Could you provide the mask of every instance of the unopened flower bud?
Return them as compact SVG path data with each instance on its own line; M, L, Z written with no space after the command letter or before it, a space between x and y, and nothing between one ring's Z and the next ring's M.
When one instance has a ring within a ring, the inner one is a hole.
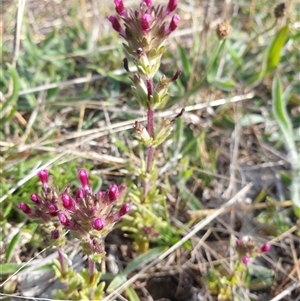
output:
M152 0L143 0L142 3L143 4L144 3L149 9L152 5Z
M39 196L35 193L31 194L30 198L32 202L35 202L33 203L39 204L40 202Z
M100 200L104 200L106 194L105 191L99 191L98 194L98 198L99 196Z
M117 185L116 184L112 184L109 189L108 192L108 199L110 203L111 203L117 200L117 199L119 195L119 190Z
M77 202L84 198L84 190L81 188L79 188L76 193L75 199L76 201Z
M59 219L62 225L67 227L68 226L70 225L70 221L67 216L63 213L60 213L58 216Z
M78 177L81 183L83 189L86 190L90 190L90 187L88 177L88 172L84 169L80 169L78 173Z
M95 218L92 223L93 230L94 229L98 231L101 231L103 229L104 225L104 220L101 218Z
M125 32L121 26L117 18L118 17L116 17L112 15L113 16L111 16L108 18L112 25L113 29L119 33L121 35L125 37Z
M228 21L227 22L226 20L218 24L216 31L217 35L219 38L220 39L224 39L228 37L230 35L231 31L231 27Z
M74 206L72 198L66 193L63 193L61 197L62 201L63 207L68 210L71 210L73 207Z
M165 13L163 14L167 15L174 11L176 9L178 2L178 0L169 0L169 2L165 10Z
M250 258L247 256L243 256L242 258L242 262L246 265L248 265L250 262Z
M121 16L124 16L126 12L126 9L125 8L122 0L114 0L115 5L115 9L117 13Z
M274 14L276 18L280 18L284 16L286 12L286 7L285 3L281 3L277 5L274 10Z
M144 14L142 14L140 19L141 25L141 27L142 31L147 32L149 32L151 29L151 19L152 19L150 14L146 13Z
M32 213L32 209L24 202L21 202L18 206L19 209L21 210L26 214L30 214Z
M54 204L50 204L48 207L48 211L51 216L56 216L58 213L58 209L56 205Z
M168 29L167 30L167 34L169 34L174 31L177 27L180 19L179 15L175 14L172 18Z
M121 217L127 214L130 210L130 204L126 203L124 204L123 204L118 213L118 216Z
M262 245L260 249L262 253L264 253L270 251L271 247L271 244L269 243L264 243L266 244Z
M52 230L50 235L51 237L51 239L55 240L59 238L59 230L55 229L56 230Z
M40 170L37 175L41 182L44 187L48 187L48 176L49 174L47 170Z

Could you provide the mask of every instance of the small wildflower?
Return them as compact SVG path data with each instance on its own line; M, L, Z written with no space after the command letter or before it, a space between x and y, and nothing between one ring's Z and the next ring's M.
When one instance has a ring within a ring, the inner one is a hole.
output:
M122 0L114 0L116 12L121 16L124 16L126 12L126 9L125 8Z
M98 231L102 230L104 226L104 220L101 218L95 218L92 223L93 230L94 229Z
M143 4L145 4L149 9L152 5L152 0L143 0L142 3Z
M86 190L90 190L90 187L88 177L88 173L85 169L81 169L78 173L78 177L81 183L83 189Z
M151 19L152 19L150 14L146 13L141 15L141 29L145 32L149 32L151 28Z
M40 170L37 175L41 182L44 187L48 187L48 176L49 174L47 170Z
M37 204L41 203L40 202L39 197L36 193L32 193L34 194L31 194L30 198L32 202L36 203Z
M123 216L127 214L130 210L130 204L126 203L124 204L123 204L119 211L118 211L116 215L119 220L122 216Z
M168 29L167 30L167 34L169 34L174 31L177 27L180 19L179 15L175 14L172 18Z
M56 205L54 204L50 204L48 207L48 211L51 216L56 216L58 213L58 209Z
M25 202L21 202L18 206L18 208L24 212L26 214L32 214L32 210Z
M111 16L108 18L111 23L114 30L118 32L121 36L125 37L125 32L121 26L117 18L118 17L112 16Z
M269 243L264 243L266 244L262 245L260 249L262 253L264 253L270 251L271 247L271 244Z
M81 188L79 188L76 193L75 199L76 201L77 202L84 198L84 190Z
M58 216L59 220L63 226L69 227L68 226L70 225L70 221L67 216L63 213L60 213Z
M242 262L246 265L248 265L250 262L250 258L247 256L243 256L242 258Z
M178 2L178 0L169 0L169 2L165 10L165 15L167 15L174 11L176 9Z
M108 199L110 203L111 203L117 200L117 199L119 195L119 189L117 185L116 184L112 184L109 189L108 192Z
M63 207L68 210L72 210L74 206L73 200L72 199L67 193L63 193L61 197L62 201Z

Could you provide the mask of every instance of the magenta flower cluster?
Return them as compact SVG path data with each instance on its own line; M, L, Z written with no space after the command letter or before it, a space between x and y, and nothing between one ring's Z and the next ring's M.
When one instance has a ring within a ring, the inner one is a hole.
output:
M244 236L246 237L236 239L236 243L235 248L240 257L242 262L246 265L250 264L251 258L255 258L261 254L270 251L271 247L271 243L265 243L261 246L257 246L256 244L250 236Z
M166 26L166 19L177 7L178 0L169 0L167 7L154 7L151 0L143 0L141 1L139 10L133 10L125 8L122 0L114 0L116 11L118 16L111 15L108 20L112 23L112 27L124 38L134 50L142 44L140 43L145 37L145 33L150 33L148 37L148 42L152 41L151 47L161 44L165 40L167 36L177 28L179 20L179 15L175 14L172 16L168 26ZM120 25L119 18L123 21L125 29ZM154 44L152 43L156 40Z
M116 203L124 194L126 188L125 185L120 185L112 184L108 190L93 193L90 186L87 171L82 169L78 172L78 176L81 186L73 196L69 188L65 188L60 194L56 188L50 187L48 179L48 170L41 170L38 174L42 187L41 194L33 193L30 198L33 204L32 208L28 206L25 202L20 203L18 207L25 213L50 229L50 234L52 239L58 239L62 236L61 230L62 226L70 231L72 235L79 239L83 248L87 255L101 254L104 253L102 242L106 235L111 232L115 223L119 221L121 217L128 213L130 209L130 204L124 203L118 211L114 208Z

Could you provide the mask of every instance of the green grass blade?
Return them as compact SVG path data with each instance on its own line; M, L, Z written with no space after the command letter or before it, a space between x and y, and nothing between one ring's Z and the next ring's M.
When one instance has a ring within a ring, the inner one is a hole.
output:
M281 51L287 40L289 36L289 32L290 32L288 25L286 25L279 30L269 49L268 55L267 66L267 72L276 68L280 61L281 57Z
M20 232L21 234L20 230L12 239L7 249L6 256L6 261L7 263L10 262L14 252L15 247L18 243L20 239Z
M286 108L286 104L282 96L283 95L281 81L279 76L275 76L272 87L273 109L273 113L276 121L282 133L286 148L288 152L290 161L292 167L293 175L292 182L290 187L291 191L291 198L294 206L295 214L300 218L300 159L296 148L295 141L293 135L292 124Z

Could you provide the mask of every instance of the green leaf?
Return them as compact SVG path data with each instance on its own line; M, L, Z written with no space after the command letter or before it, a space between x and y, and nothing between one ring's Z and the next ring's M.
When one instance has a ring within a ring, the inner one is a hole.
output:
M279 30L269 49L267 63L267 72L276 68L280 61L281 55L281 51L287 40L288 39L290 30L288 25L286 25Z
M3 104L2 103L0 107L1 111L1 119L8 113L10 117L11 117L11 113L10 115L9 112L6 111L13 110L16 104L17 99L18 100L20 88L20 82L18 74L16 70L12 65L8 64L7 65L13 84L13 88L12 93ZM4 120L1 121L4 122Z
M10 262L14 252L15 247L18 243L20 239L20 232L21 234L20 230L12 239L7 249L6 256L6 261L7 263Z
M279 76L275 76L273 81L272 90L273 106L272 106L275 119L282 133L286 148L288 152L289 156L289 160L292 167L293 175L291 184L290 188L291 192L291 199L293 203L294 209L295 214L300 218L300 160L299 156L293 135L292 123L290 118L287 112L286 104L282 96L283 95L281 82Z
M224 91L230 91L236 87L236 82L233 80L229 78L225 78L221 79L216 79L211 83L216 87Z
M180 59L181 58L182 65L185 78L189 78L191 74L192 70L192 68L189 60L186 54L187 50L183 49L179 44Z
M0 274L1 276L6 275L12 274L19 270L19 269L23 270L25 268L29 266L25 266L21 264L10 263L6 263L4 264L0 264Z
M130 301L138 301L140 300L136 292L130 287L129 287L125 289L127 296L129 300Z
M276 120L283 134L285 139L288 143L288 145L289 145L293 144L292 129L292 127L290 119L287 112L286 107L284 100L282 96L282 87L280 79L278 76L275 76L273 82L272 88L273 106L273 113Z
M107 289L108 292L111 292L116 289L124 283L125 283L127 279L127 275L132 272L139 268L143 265L153 260L159 256L164 252L166 248L164 247L158 247L153 249L152 249L145 253L140 255L133 260L123 271L114 278Z
M240 119L240 122L241 126L245 127L250 125L252 124L263 123L265 121L265 117L259 114L245 114L247 115L243 115Z

